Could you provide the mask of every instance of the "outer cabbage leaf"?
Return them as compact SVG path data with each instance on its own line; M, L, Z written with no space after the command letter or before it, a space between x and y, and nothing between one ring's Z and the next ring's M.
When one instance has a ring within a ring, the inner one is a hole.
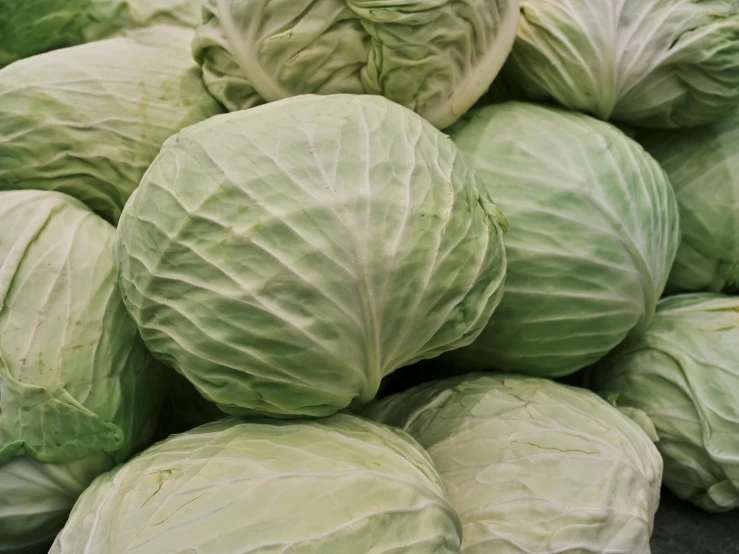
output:
M234 415L325 416L347 406L354 398L366 403L375 396L381 378L398 368L471 342L483 328L500 299L505 271L505 258L499 212L486 193L478 191L476 178L451 140L414 113L379 96L301 96L245 111L219 116L185 130L168 140L123 212L118 234L118 261L123 297L152 353L187 377L205 397Z
M57 533L62 529L77 498L97 476L113 467L114 463L112 457L99 453L65 464L52 464L40 462L28 456L15 458L0 467L0 554L26 554L47 552Z
M687 127L713 122L730 114L739 102L739 4L734 0L521 0L521 17L515 43L504 73L507 79L514 81L533 99L553 99L570 108L585 111L603 119L613 119L649 127Z
M488 326L471 346L450 353L448 359L461 369L498 369L542 376L564 376L593 363L617 345L628 333L642 329L650 322L680 241L677 203L664 171L638 144L611 125L585 115L537 105L512 102L481 108L451 130L452 138L479 175L481 184L498 202L512 226L505 238L508 270L503 300Z
M56 49L102 39L124 30L163 23L194 28L201 21L200 10L201 0L0 0L0 67L17 60Z
M659 502L662 461L650 439L638 426L591 392L542 379L505 375L470 374L460 377L426 383L370 405L363 415L407 431L427 450L448 489L450 501L463 523L463 553L468 554L556 554L568 552L648 554L654 515Z
M302 94L366 93L383 95L417 112L441 129L450 125L468 110L487 89L509 53L515 36L518 17L518 0L414 0L400 3L386 0L312 0L307 3L287 0L204 0L204 24L199 27L193 46L196 59L203 65L204 79L210 91L231 111Z
M117 287L113 253L115 229L77 201L63 194L43 191L0 192L0 412L0 464L17 455L29 455L43 462L66 463L99 452L111 453L120 461L146 442L152 433L157 413L166 389L159 366L144 346L135 323L128 315Z
M600 394L630 415L650 421L659 437L658 447L665 462L664 483L681 498L688 499L705 510L713 512L725 511L739 507L739 405L736 400L739 392L739 299L711 293L695 293L666 298L660 302L656 316L646 332L629 338L592 371L592 384Z
M160 367L145 348L135 324L128 315L118 290L113 255L115 229L73 198L59 193L40 191L0 192L0 551L14 549L34 540L51 542L74 498L93 477L146 445L152 436L166 387Z
M167 138L184 127L221 112L221 108L204 87L200 72L188 52L193 31L169 26L158 26L132 33L128 36L50 52L15 63L0 71L0 190L25 189L56 190L76 197L111 222L116 222L127 199Z
M85 42L104 39L132 30L159 25L172 25L180 27L194 29L202 22L202 0L89 0L90 23L85 28Z
M682 239L667 285L668 292L699 291L703 290L733 292L739 292L739 114L720 123L687 130L678 133L654 130L640 133L637 138L666 171L675 192L680 212Z
M305 554L338 552L440 554L459 553L461 539L459 518L447 502L445 489L427 454L406 433L353 416L338 414L328 418L287 423L276 420L245 421L232 418L208 424L187 433L171 437L94 481L77 503L64 530L58 535L50 554L95 552L139 554L194 551L204 554L260 554L273 551Z
M19 59L50 50L84 42L84 27L88 20L84 16L90 0L0 0L0 68Z

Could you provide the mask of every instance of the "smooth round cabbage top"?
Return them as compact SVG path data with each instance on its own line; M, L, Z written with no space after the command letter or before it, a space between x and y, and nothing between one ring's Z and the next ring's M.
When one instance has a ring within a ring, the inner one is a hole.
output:
M479 109L451 130L451 136L479 177L479 182L499 204L511 225L505 237L508 268L503 299L486 329L471 346L449 353L449 362L463 369L496 369L548 377L568 375L600 359L630 333L644 328L650 321L665 284L680 239L678 210L674 195L663 169L636 143L613 126L585 115L540 105L512 102Z
M200 0L0 0L0 68L15 61L52 50L101 39L126 29L141 27L162 23L194 27L200 22Z
M76 200L60 193L40 191L0 192L0 406L0 466L17 456L27 455L43 462L66 463L97 453L108 453L120 462L143 445L151 436L166 388L158 364L145 348L134 322L127 313L117 286L113 254L115 229Z
M284 0L205 0L203 6L204 22L198 29L193 48L195 57L203 67L205 82L212 94L231 111L302 94L379 94L416 111L438 128L445 128L462 116L484 93L502 66L512 47L519 15L519 0L415 0L400 2L381 0L312 0L308 2Z
M659 438L657 446L665 462L664 482L675 494L710 512L719 512L739 508L739 347L739 298L710 293L695 293L673 296L660 301L655 319L645 332L629 338L592 370L592 383L596 391L647 428L653 428Z
M184 127L224 111L203 86L200 70L191 58L189 45L193 35L191 30L167 26L159 26L133 32L128 36L58 50L20 61L0 70L0 190L34 189L59 191L79 199L107 220L115 224L126 201L167 138Z
M732 117L712 125L676 132L657 130L639 132L637 139L667 172L678 202L682 239L667 285L668 292L705 291L739 293L739 113Z
M186 129L168 140L124 210L118 231L117 256L123 298L151 352L186 376L205 397L234 415L326 416L348 406L354 399L364 403L375 397L381 378L400 367L470 343L484 327L500 299L505 272L505 257L499 213L487 194L478 191L476 177L450 139L413 112L380 96L354 95L314 96L310 95L220 116Z
M584 111L606 120L612 119L646 127L689 127L717 121L731 114L739 102L739 3L733 0L520 0L521 16L513 49L503 74L530 99L553 99L567 107Z
M654 515L659 502L662 460L648 436L634 423L590 391L558 384L548 380L513 375L469 374L461 377L429 382L369 405L362 415L407 431L428 451L449 492L450 503L463 520L463 553L550 554L569 552L648 554Z
M80 494L87 488L94 478L116 465L113 458L105 454L99 453L65 464L42 463L28 456L17 457L0 466L0 554L33 554L47 552L55 537L64 525L72 508Z
M96 479L77 502L64 530L59 534L50 553L160 554L164 552L197 552L201 554L245 554L288 551L292 554L343 553L384 554L389 553L458 554L462 535L458 516L446 501L446 491L427 454L407 433L354 416L338 414L324 419L291 421L224 419L162 441L128 463Z

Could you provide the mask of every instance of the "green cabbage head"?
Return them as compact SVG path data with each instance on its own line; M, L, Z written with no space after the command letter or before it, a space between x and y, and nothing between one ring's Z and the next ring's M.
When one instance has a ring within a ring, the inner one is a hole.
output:
M77 499L96 477L112 468L116 461L105 453L96 453L68 463L57 464L40 462L29 456L16 457L0 466L0 554L35 554L46 553L56 534L64 525Z
M159 24L167 24L193 28L200 22L201 16L200 12L201 0L0 0L0 68L14 61L52 50L102 39L125 30Z
M190 53L191 30L169 26L159 26L131 33L127 36L58 50L20 61L0 70L0 190L35 189L60 191L75 197L115 225L126 201L166 139L182 128L221 112L221 108L204 87L199 69L192 60Z
M135 324L126 312L116 281L113 253L115 229L73 198L56 192L36 191L0 192L0 552L11 552L52 541L75 498L95 476L143 447L153 434L155 422L166 389L161 368L145 348Z
M412 0L400 2L384 0L312 0L308 3L289 0L205 0L203 5L204 23L199 27L193 46L195 58L203 65L205 83L216 98L232 111L301 94L331 94L342 93L383 95L417 112L439 128L446 128L465 113L486 90L508 56L515 36L518 17L518 0Z
M511 225L505 239L508 264L505 293L498 309L483 333L471 346L449 353L449 360L461 369L497 369L541 376L564 376L597 361L633 331L645 328L654 313L656 303L662 292L679 243L679 221L676 201L664 171L638 144L611 125L582 114L533 104L510 102L477 109L450 131L453 139L478 174L481 183L501 207Z
M637 138L666 171L675 192L679 208L682 239L666 288L670 293L692 291L739 292L739 113L719 123L676 132L653 130L640 133Z
M588 390L558 384L545 379L499 374L472 374L426 383L369 405L362 415L407 431L427 450L448 489L450 502L463 521L463 554L510 554L611 553L648 554L654 516L659 502L662 461L650 438L633 422Z
M717 121L730 114L739 102L739 3L733 0L520 0L521 16L514 47L503 75L530 99L553 99L567 107L584 111L606 120L617 120L645 127L689 127Z
M413 112L378 95L307 95L221 116L194 125L169 139L125 208L118 230L117 257L124 300L151 352L186 376L207 399L216 402L222 410L237 415L328 416L354 401L366 402L375 397L381 378L398 368L469 343L481 332L499 301L506 268L501 226L505 221L487 193L478 190L477 178L451 140Z
M592 384L596 391L646 428L654 429L659 439L657 444L665 463L664 482L675 494L710 512L719 512L739 508L739 401L739 298L712 293L694 293L669 297L660 302L656 316L646 332L629 338L595 367L592 373Z
M210 423L160 442L128 463L96 479L78 501L63 531L58 536L49 554L123 553L160 554L167 552L197 552L201 554L255 554L285 552L293 554L339 553L386 554L392 553L453 554L460 552L461 532L460 519L448 503L445 487L425 451L404 432L354 416L338 414L320 420L241 420L232 418Z

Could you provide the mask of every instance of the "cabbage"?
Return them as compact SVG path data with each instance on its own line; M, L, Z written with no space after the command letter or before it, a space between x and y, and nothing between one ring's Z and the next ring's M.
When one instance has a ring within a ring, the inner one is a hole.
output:
M202 22L202 0L88 0L90 17L94 22L86 30L86 40L97 40L139 28L164 24L193 29Z
M27 189L56 190L76 197L111 222L116 222L127 199L158 152L165 139L179 129L223 111L202 84L200 71L191 58L189 48L192 30L161 26L135 32L124 38L117 38L55 51L20 61L0 70L0 190Z
M405 2L392 2L372 0L314 0L308 3L289 0L204 0L204 22L199 28L193 45L195 58L203 65L205 82L212 94L231 111L302 94L366 93L383 95L417 112L441 129L450 125L468 110L487 89L509 53L515 36L518 17L518 0L416 0Z
M168 140L125 208L118 230L117 257L124 300L151 352L186 376L207 399L216 402L222 410L235 415L325 416L349 405L355 399L363 403L375 397L381 378L397 368L468 343L479 334L500 299L506 266L499 212L487 195L478 191L476 178L451 140L414 113L379 96L334 95L297 97L245 111L218 116L188 128Z
M659 499L662 462L651 440L637 425L589 391L557 384L545 379L507 375L473 374L427 383L369 405L362 415L398 427L412 435L428 452L449 491L450 502L463 523L463 553L554 554L578 552L648 554L650 536Z
M667 172L676 194L680 215L682 240L666 287L670 293L689 291L739 292L739 218L736 211L739 206L739 113L723 122L675 133L658 130L640 133L637 138Z
M0 467L0 553L19 554L46 552L55 535L63 526L78 497L97 476L113 467L115 461L108 454L98 453L64 464L42 463L29 456L15 457Z
M531 99L553 99L570 108L585 111L603 119L612 119L650 127L687 127L713 122L731 114L739 102L739 4L734 0L520 0L521 16L515 43L504 74Z
M0 67L17 60L55 49L100 39L128 29L163 23L194 28L200 21L200 0L0 0Z
M150 440L166 388L160 368L145 348L134 322L128 316L117 288L113 254L115 229L74 199L60 193L39 191L0 192L0 552L15 552L26 546L53 540L75 498L94 476L130 456Z
M497 369L541 376L565 376L598 360L630 333L644 328L650 321L665 284L679 242L678 209L669 182L657 163L636 143L612 126L582 114L537 105L512 102L489 106L476 111L450 131L453 139L480 177L480 182L502 208L511 226L505 238L508 267L504 298L485 330L471 346L449 353L448 361L460 369Z
M325 419L296 421L288 424L275 420L244 421L232 418L205 425L157 444L128 463L96 479L77 502L66 526L56 540L50 554L102 552L109 554L135 553L194 552L201 554L247 554L287 552L295 554L336 553L388 554L392 553L437 554L458 554L461 540L459 519L446 500L446 491L427 454L406 433L353 416L338 414Z
M657 444L665 463L664 482L675 494L712 513L739 508L739 403L739 298L710 293L695 293L669 297L660 302L655 318L645 333L629 338L592 370L592 386L604 397L646 427L654 428L659 438Z

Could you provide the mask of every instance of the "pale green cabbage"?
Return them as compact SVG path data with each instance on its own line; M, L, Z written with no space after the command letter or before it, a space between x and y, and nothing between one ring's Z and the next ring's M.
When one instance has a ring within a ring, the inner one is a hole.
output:
M592 370L592 386L604 397L646 427L654 428L659 439L657 445L665 462L664 483L679 497L688 499L705 510L716 512L739 508L739 361L739 298L710 293L696 293L669 297L660 302L656 316L646 332L628 339Z
M417 112L439 128L450 125L466 112L486 90L508 56L515 36L518 17L518 0L411 0L403 3L379 0L312 0L308 2L285 0L204 0L204 23L199 27L193 46L196 59L203 65L204 79L210 91L231 111L302 94L366 93L383 95Z
M678 205L663 169L636 143L613 126L585 115L540 105L511 102L489 106L474 112L450 131L453 139L479 176L480 183L498 203L512 226L505 237L508 269L503 299L486 329L471 346L450 353L448 360L461 369L498 369L542 376L564 376L597 361L630 333L644 328L650 321L665 284L679 241Z
M657 130L640 133L637 138L666 171L675 192L680 214L682 240L667 285L668 292L700 291L739 292L739 113L721 123L675 132Z
M244 111L218 116L189 128L169 139L125 208L118 231L117 256L124 299L152 353L187 377L205 397L234 415L325 416L349 405L353 399L366 403L376 395L381 378L400 367L469 343L480 333L500 299L506 267L499 213L487 194L478 190L476 177L450 139L413 112L377 95L300 96Z
M650 438L635 424L588 390L561 385L545 379L508 375L472 374L423 384L370 405L362 415L407 431L427 450L448 489L451 506L459 513L463 526L463 554L522 554L601 553L648 554L654 516L659 502L662 461Z
M111 554L161 554L167 552L197 552L201 554L255 554L285 552L292 554L340 553L385 554L452 554L460 552L461 528L458 517L447 501L446 490L427 454L404 432L353 416L338 414L325 419L284 422L269 419L248 421L231 418L202 426L157 444L128 463L96 479L79 500L50 554L100 553Z
M52 50L101 39L132 28L144 27L161 23L193 28L201 21L200 0L0 0L0 67L20 59L43 53Z
M113 255L115 229L73 198L56 192L17 191L0 193L0 552L13 552L30 544L51 542L76 496L95 475L128 457L150 440L166 388L160 367L146 349L133 322L126 311L116 283Z
M90 484L94 478L113 467L114 459L107 454L97 453L66 464L42 463L29 456L15 457L0 467L0 553L6 554L46 553L56 534L63 526L78 497Z
M191 30L167 26L158 26L132 33L128 36L50 52L15 63L0 71L0 190L29 189L56 190L76 197L111 222L116 222L127 199L167 138L184 127L221 112L221 108L204 87L200 71L190 56Z
M532 99L553 99L570 108L585 111L603 119L612 119L650 127L688 127L712 122L729 115L739 103L739 3L735 0L520 0L521 15L515 44L503 74Z

